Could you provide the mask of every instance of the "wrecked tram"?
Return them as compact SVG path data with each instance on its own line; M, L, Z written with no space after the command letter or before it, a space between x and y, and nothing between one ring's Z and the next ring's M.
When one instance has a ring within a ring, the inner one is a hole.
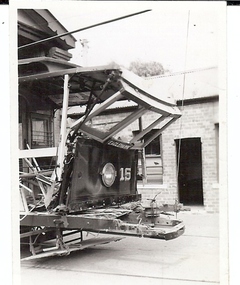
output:
M21 209L20 213L21 243L29 243L31 256L26 258L37 258L55 255L65 255L73 251L80 250L90 246L121 239L120 235L168 240L179 237L184 231L184 223L168 213L168 209L156 205L154 196L148 207L144 207L141 203L141 196L137 190L138 158L144 148L166 128L181 116L179 109L171 102L163 99L152 92L145 80L126 70L114 64L106 66L94 67L81 67L75 66L59 71L47 71L31 74L25 72L33 63L28 60L19 60L19 91L28 89L29 93L44 90L38 93L42 100L62 110L60 136L58 147L35 149L27 148L19 151L19 157L27 165L28 171L20 171L19 178ZM119 103L132 103L133 110L120 121L105 123L104 127L94 123L105 110ZM67 113L69 106L85 106L85 112L80 118L72 122L68 122ZM43 157L53 157L56 161L55 166L50 170L41 169L37 161ZM149 126L144 127L140 119L149 112L159 115ZM85 239L83 232L91 232L106 234L93 239ZM132 125L140 127L138 132L128 132L132 135L125 135ZM143 137L157 126L159 128L145 141ZM38 62L55 61L52 59L38 58ZM170 210L177 212L179 208L177 202ZM27 101L36 100L29 95Z

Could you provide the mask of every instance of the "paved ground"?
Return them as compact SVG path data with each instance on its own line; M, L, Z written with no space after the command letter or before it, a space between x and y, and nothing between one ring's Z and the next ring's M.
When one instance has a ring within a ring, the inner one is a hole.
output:
M219 248L218 215L195 211L178 213L178 218L184 220L186 227L185 234L177 239L169 241L165 241L148 239L128 237L120 241L98 246L81 251L75 252L65 257L56 257L35 261L23 261L21 264L21 285L42 285L83 284L90 285L95 284L99 285L104 284L125 285L129 284L160 285L196 285L219 284Z

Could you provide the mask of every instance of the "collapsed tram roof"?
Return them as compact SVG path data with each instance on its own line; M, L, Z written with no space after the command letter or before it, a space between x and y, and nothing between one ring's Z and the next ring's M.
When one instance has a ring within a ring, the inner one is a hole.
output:
M93 67L82 67L74 65L68 62L43 57L38 58L19 60L19 93L24 95L27 101L31 103L31 108L36 110L53 109L59 109L64 108L66 113L66 107L86 105L86 112L81 118L74 122L70 128L76 134L79 130L88 136L102 143L108 142L112 139L115 139L118 134L129 125L140 118L145 114L152 111L158 115L150 125L144 129L142 129L138 135L128 141L126 148L143 148L162 131L182 115L173 100L161 94L161 89L157 93L152 91L147 85L145 80L115 64ZM91 125L92 118L98 116L110 106L118 101L133 102L136 106L135 110L128 115L120 122L108 129L100 130ZM139 144L139 141L142 137L158 125L158 129L151 138L143 143ZM67 88L67 103L65 102L66 90Z
M149 88L144 83L143 79L115 64L92 67L81 67L71 63L46 57L19 60L19 93L27 90L29 101L33 94L46 101L55 108L62 108L63 98L63 79L65 74L69 74L69 99L68 106L84 105L88 103L90 97L98 98L98 104L103 102L117 92L124 89L122 100L126 99L131 100L137 103L153 110L158 113L164 113L165 115L180 116L180 113L173 100L164 98L164 93L161 97L161 89L158 94L153 94Z

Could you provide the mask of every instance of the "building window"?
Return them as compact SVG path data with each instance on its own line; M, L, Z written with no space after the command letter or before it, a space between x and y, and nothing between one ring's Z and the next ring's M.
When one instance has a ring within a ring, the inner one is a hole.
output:
M150 144L145 147L145 153L146 157L148 155L160 155L160 136L159 136L153 140ZM147 139L149 136L146 138Z
M53 145L53 136L50 117L40 114L32 114L31 123L31 147L33 148L52 147Z
M146 182L150 184L162 184L163 182L163 169L162 165L161 148L161 136L162 135L158 136L153 140L145 147L144 154L144 164L140 155L139 160L139 167L138 165L139 173L139 180L143 174L143 166L145 163L146 179L145 183ZM153 130L146 134L143 139L146 141L158 130Z

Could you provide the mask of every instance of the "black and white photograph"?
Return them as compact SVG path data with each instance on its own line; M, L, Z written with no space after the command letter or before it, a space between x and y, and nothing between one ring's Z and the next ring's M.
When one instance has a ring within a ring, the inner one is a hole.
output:
M229 284L227 225L227 197L225 165L226 95L226 3L221 1L33 1L17 2L10 7L10 76L11 126L12 180L13 260L13 284L27 285L79 283L96 284L199 285Z

